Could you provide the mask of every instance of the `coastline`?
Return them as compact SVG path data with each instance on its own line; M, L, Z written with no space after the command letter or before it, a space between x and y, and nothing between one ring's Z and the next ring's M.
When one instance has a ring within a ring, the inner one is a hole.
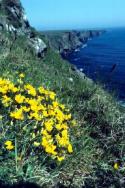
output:
M87 42L92 39L101 35L107 31L105 30L79 30L81 31L75 30L77 31L56 31L42 32L42 35L45 37L49 44L49 47L53 49L56 52L60 54L63 59L67 60L66 57L69 54L74 52L75 51L80 51L80 48L84 48L87 46ZM81 70L77 68L78 67L72 64L73 68L73 69L82 79L86 79L87 80L91 83L93 83L93 81L91 78L87 77L85 73ZM68 62L71 64L69 61Z
M48 42L49 47L53 49L58 53L59 53L63 56L66 56L68 54L73 52L73 51L77 50L87 44L88 40L90 40L95 37L97 37L101 35L105 32L107 31L103 30L87 30L79 31L75 30L77 31L70 30L72 31L64 31L42 32L42 34L46 39Z

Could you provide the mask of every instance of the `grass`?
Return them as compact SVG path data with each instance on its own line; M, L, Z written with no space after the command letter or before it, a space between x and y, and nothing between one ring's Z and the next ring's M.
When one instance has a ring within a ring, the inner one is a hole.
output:
M17 161L12 160L12 156L10 156L9 160L5 159L0 160L0 179L7 182L12 183L23 180L26 181L35 182L44 187L61 186L61 185L69 187L86 187L90 188L97 187L122 187L124 174L125 156L125 129L124 125L125 119L124 111L113 98L113 97L101 88L101 86L95 84L86 79L81 78L73 69L69 63L61 59L59 55L49 48L43 59L38 59L34 54L33 50L29 48L26 37L20 37L14 41L13 36L3 33L1 35L5 41L0 52L0 75L10 77L10 79L16 79L16 72L23 72L26 76L25 80L36 87L42 85L51 90L57 93L60 102L65 104L71 111L74 117L77 121L77 126L71 130L71 137L74 150L73 154L68 157L65 161L60 164L58 164L50 160L46 164L42 158L42 160L37 158L37 156L30 156L22 161L22 164L18 163L19 171L16 170ZM116 161L120 164L120 168L116 171L113 166ZM70 78L72 78L72 82Z

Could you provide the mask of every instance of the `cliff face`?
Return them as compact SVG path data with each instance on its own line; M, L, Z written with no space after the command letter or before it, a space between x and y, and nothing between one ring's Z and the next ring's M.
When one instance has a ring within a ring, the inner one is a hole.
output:
M27 19L23 9L21 5L20 1L16 0L1 0L0 3L1 19L1 27L10 31L15 30L15 28L18 32L19 30L23 32L23 30L29 28L27 27L31 27L30 26Z
M6 31L10 33L15 36L15 38L21 35L25 35L28 39L29 46L33 47L37 55L42 56L47 47L46 45L41 39L34 31L31 27L29 23L23 8L20 2L20 0L0 0L0 31Z
M45 33L45 35L47 39L49 42L49 46L55 50L60 53L67 53L72 51L82 46L82 45L87 43L88 39L93 38L93 37L101 35L104 31L100 30L90 30L92 31L86 30L88 31L70 31L60 32L62 31L58 32L49 32Z

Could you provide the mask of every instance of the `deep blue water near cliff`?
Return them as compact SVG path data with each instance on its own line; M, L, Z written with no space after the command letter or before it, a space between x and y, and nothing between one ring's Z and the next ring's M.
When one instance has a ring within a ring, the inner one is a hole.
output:
M113 29L107 30L107 32L98 37L92 38L94 39L88 41L87 45L83 45L83 47L79 50L72 53L65 57L71 62L71 63L76 65L78 69L83 69L83 72L89 77L98 82L98 81L103 83L104 87L110 91L116 92L115 93L116 97L121 101L125 102L125 28L123 29Z

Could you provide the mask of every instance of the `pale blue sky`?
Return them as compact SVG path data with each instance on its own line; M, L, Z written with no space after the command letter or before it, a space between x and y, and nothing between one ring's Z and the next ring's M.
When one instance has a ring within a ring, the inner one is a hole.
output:
M45 29L43 30L54 29L69 29L86 28L107 27L116 27L125 26L125 0L21 0L24 8L25 8L28 18L32 26L34 26L39 29Z

